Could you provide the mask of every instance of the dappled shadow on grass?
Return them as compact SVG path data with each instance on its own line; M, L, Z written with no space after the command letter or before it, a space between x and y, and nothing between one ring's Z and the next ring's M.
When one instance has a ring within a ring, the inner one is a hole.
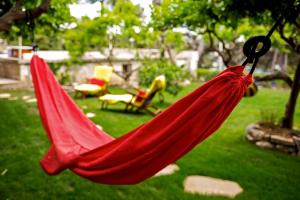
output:
M152 116L144 110L139 111L133 110L131 110L125 111L125 109L120 107L121 106L115 107L111 107L105 108L100 109L100 110L105 112L120 113L124 114L133 115L141 116L148 115ZM152 104L154 105L163 111L169 107L172 103L170 102L156 102Z
M171 105L173 104L170 102L157 102L155 103L154 104L154 105L160 108L164 108L165 109Z
M121 110L117 108L104 108L106 109L101 109L102 112L108 113L110 112L116 114L116 113L119 114L125 114L132 115L141 116L148 115L148 114L144 112L130 111Z

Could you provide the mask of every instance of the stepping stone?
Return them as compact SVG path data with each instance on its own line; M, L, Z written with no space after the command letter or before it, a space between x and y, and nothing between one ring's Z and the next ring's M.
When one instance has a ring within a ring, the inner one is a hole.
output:
M31 96L24 96L23 95L22 100L27 100L31 98Z
M193 175L195 176L188 176L184 181L184 191L190 193L203 195L210 196L223 196L231 198L235 197L243 191L243 190L238 183L231 181L213 178L211 177L199 176Z
M17 97L10 97L9 100L17 100L19 98Z
M4 176L8 171L8 169L4 169L1 173L1 176Z
M85 105L84 105L80 108L85 109L89 108Z
M96 116L96 114L92 113L88 113L85 115L89 118L92 118Z
M96 127L101 130L103 130L102 126L98 125L97 123L96 126Z
M267 141L257 141L255 144L259 147L266 149L271 149L275 147L274 144L271 143Z
M0 99L7 99L11 97L11 94L7 93L1 93L0 95Z
M35 98L30 99L26 100L26 103L33 103L37 102L37 99Z
M174 173L179 170L179 166L175 164L171 164L169 165L155 174L154 176L157 176L170 175Z

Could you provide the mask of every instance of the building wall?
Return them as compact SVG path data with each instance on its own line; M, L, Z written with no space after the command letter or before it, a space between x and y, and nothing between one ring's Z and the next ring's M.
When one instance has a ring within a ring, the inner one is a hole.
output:
M113 73L110 83L110 85L114 85L125 86L129 85L134 86L138 86L139 79L138 78L138 68L142 66L140 60L135 60L134 55L129 54L127 51L123 50L123 54L120 53L113 62L113 66L116 73ZM70 68L66 67L61 67L60 72L62 73L67 70L70 71L71 79L72 82L81 83L85 83L88 78L93 76L94 67L98 65L109 65L106 58L98 52L91 52L82 60L84 63L80 65L74 65ZM29 64L32 54L25 54L24 58L21 60L9 58L0 58L0 77L15 79L23 81L30 82L30 71ZM176 55L176 60L178 65L183 65L189 70L192 75L196 76L197 62L198 56L197 52L193 51L182 51ZM64 51L43 51L39 52L39 56L45 59L49 63L61 63L61 65L69 60L68 52ZM129 71L134 71L130 77L130 78L127 82L116 74L123 74L126 67L122 66L128 64L132 67ZM144 54L143 52L144 58L147 54L152 55L151 51L145 50ZM160 52L155 50L154 53ZM156 58L156 55L151 57Z
M10 79L21 80L20 73L20 66L17 60L11 60L1 59L0 62L0 78L6 78Z
M18 60L0 59L0 78L7 78L11 79L20 80L24 82L31 82L30 68L29 63L19 63ZM92 62L90 63L85 63L81 65L75 65L70 68L62 65L61 70L60 68L59 73L64 73L67 69L70 73L71 77L71 81L77 83L86 83L87 79L93 76L94 67L101 65L110 65L106 62ZM140 66L140 63L136 61L121 61L117 62L113 62L114 71L122 74L123 67L121 66L124 64L131 64L131 70L135 70L130 77L130 79L126 82L120 77L115 73L113 73L111 80L109 84L112 85L116 85L121 86L125 85L138 86L138 74L137 70Z
M122 62L123 61L115 61L114 63L113 61L114 73L112 74L111 81L108 83L111 85L120 85L118 86L126 85L137 86L139 81L138 78L138 73L137 69L139 68L141 64L139 62L135 61L129 61L131 62L126 61ZM70 67L70 73L72 81L72 82L81 83L85 83L87 79L93 76L94 67L100 65L105 65L109 66L109 63L105 62L96 63L86 63L82 65ZM127 82L119 76L116 74L122 74L123 72L123 66L124 64L131 65L131 70L134 71ZM67 69L63 68L60 70L63 72Z

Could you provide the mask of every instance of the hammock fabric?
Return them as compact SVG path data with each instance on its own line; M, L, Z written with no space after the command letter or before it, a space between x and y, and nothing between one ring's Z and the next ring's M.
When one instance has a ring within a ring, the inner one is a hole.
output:
M44 61L35 54L31 61L31 72L41 118L44 127L51 143L51 147L43 158L40 163L45 172L51 175L57 174L68 168L78 175L98 183L113 184L135 184L152 176L160 170L177 160L218 129L242 98L246 89L252 81L251 75L243 75L244 66L229 67L217 76L177 102L156 117L121 137L115 139L97 128L93 122L89 120L62 88L47 65Z

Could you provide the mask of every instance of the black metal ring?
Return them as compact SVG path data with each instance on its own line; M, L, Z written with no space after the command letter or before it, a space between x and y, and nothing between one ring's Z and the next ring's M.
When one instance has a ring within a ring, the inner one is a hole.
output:
M267 53L271 46L271 41L268 37L264 36L255 36L246 41L246 42L243 47L243 52L246 57L250 58L251 64L253 60L255 58L256 58L260 57ZM261 48L257 50L257 47L259 43L262 43L263 45Z

